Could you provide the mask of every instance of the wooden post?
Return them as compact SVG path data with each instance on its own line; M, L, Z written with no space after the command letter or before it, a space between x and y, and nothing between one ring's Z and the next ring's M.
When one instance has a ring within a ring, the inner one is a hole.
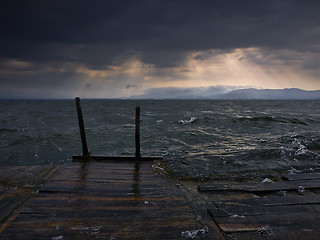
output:
M138 105L136 108L135 126L135 157L137 158L141 158L140 147L140 108Z
M82 154L84 157L88 157L89 156L89 152L88 150L86 138L84 126L82 111L80 103L80 98L78 97L75 98L77 110L78 115L78 119L80 132L82 144Z

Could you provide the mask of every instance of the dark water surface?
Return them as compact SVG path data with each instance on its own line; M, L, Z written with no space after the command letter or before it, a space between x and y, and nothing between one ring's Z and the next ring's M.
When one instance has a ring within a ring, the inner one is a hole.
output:
M164 155L164 161L175 175L196 178L200 178L215 175L221 175L275 171L288 172L311 171L318 170L319 165L320 137L320 101L239 101L195 100L81 100L85 124L88 144L93 155L116 155L129 156L134 154L135 105L141 106L141 149L142 155ZM81 143L74 100L12 100L8 101L2 100L0 104L0 165L66 164L71 162L72 155L81 153Z

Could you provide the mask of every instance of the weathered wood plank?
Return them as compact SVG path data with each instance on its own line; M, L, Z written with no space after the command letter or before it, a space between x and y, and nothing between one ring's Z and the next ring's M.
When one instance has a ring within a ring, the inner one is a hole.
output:
M10 167L6 166L2 166L4 167L1 167L0 176L0 184L6 186L32 187L41 185L42 184L55 172L59 169L59 166L14 166Z
M208 209L208 211L214 218L219 217L227 217L242 218L246 216L262 215L266 215L283 214L292 212L304 214L305 213L314 213L315 211L314 207L312 205L304 206L300 205L294 206L256 206L250 205L246 206L232 205L224 205L226 206L221 206L221 208L214 209Z
M139 198L147 198L151 197L156 198L164 198L168 196L168 194L166 193L151 193L153 194L147 193L136 193L132 191L132 192L127 193L123 193L103 192L97 192L95 193L95 197L105 197L122 198L126 197L130 198L134 197ZM71 198L79 196L79 193L77 192L39 192L39 196L45 197L48 196L52 196L52 194L53 194L58 197L64 197Z
M36 225L36 222L51 222L51 223L64 221L67 219L71 222L80 222L84 221L95 222L106 221L113 222L117 222L143 220L145 221L150 220L154 220L163 221L164 217L168 221L183 221L187 219L192 219L194 215L188 210L191 210L186 207L182 208L173 210L172 208L170 212L164 211L160 208L147 208L142 206L134 208L135 207L119 208L89 208L87 209L83 206L76 206L68 210L66 209L59 209L55 208L48 210L44 209L40 209L40 211L35 210L31 213L20 213L15 220L15 222L20 224L24 222L32 222Z
M228 232L235 232L240 231L237 226L239 224L243 227L247 226L250 227L254 226L258 228L267 225L271 228L282 228L295 231L299 229L312 229L316 226L319 226L320 222L319 218L318 213L313 212L305 213L304 214L292 212L292 213L277 214L257 215L249 215L242 217L243 216L237 217L232 216L230 217L216 217L214 218L223 231ZM226 225L228 228L223 229ZM234 230L230 225L231 226L235 226ZM252 229L251 231L258 230L256 229Z
M5 229L12 219L16 218L15 217L24 206L28 200L30 200L37 192L41 185L45 183L54 173L60 169L60 166L2 166L0 170L0 225L0 233Z
M296 231L294 231L276 227L271 229L266 226L265 227L256 231L246 232L241 232L229 233L225 234L227 240L257 240L276 239L283 240L281 239L300 240L318 240L320 235L320 231L314 228L315 229L299 229Z
M28 200L29 200L30 197L21 196L17 196L15 197L6 197L0 200L0 223L1 223L7 220L12 214L15 210L16 210Z
M226 233L226 239L308 239L313 233L318 234L317 230L320 223L320 218L316 207L320 203L318 194L309 194L307 195L268 196L270 197L230 200L220 200L216 199L214 202L214 207L208 211L221 230ZM307 234L300 234L305 231ZM317 239L312 237L310 239Z
M48 239L58 237L65 239L175 239L187 238L191 233L199 239L223 239L213 221L204 223L190 206L176 181L163 178L154 172L149 162L136 164L135 162L123 162L121 164L92 162L89 163L75 163L70 166L66 166L54 174L48 183L41 188L38 195L34 197L2 233L2 239ZM206 215L206 207L203 211Z
M222 208L224 206L232 206L230 205L239 206L250 206L254 207L265 206L274 206L295 205L320 204L320 196L316 194L311 194L307 195L297 195L277 196L273 196L260 198L256 198L229 200L220 201L218 200L214 201L215 205Z
M154 185L154 182L150 181L146 182L142 181L126 181L120 180L115 182L111 181L75 181L71 182L71 181L67 182L59 181L50 182L47 186L42 188L41 191L46 191L50 188L57 188L61 187L62 189L65 188L81 188L81 190L90 191L92 190L93 192L98 191L101 189L108 191L108 189L116 189L120 188L125 189L132 190L133 188L136 189L138 188L141 191L139 192L156 190L158 192L165 192L166 190L166 186L160 187L158 186L160 185Z
M35 231L30 231L30 227L20 227L21 232L7 232L1 239L13 239L9 237L15 237L14 239L39 239L56 239L53 237L63 237L63 239L168 239L168 235L170 235L169 239L184 239L182 234L189 230L201 230L203 227L196 225L192 222L184 222L180 223L174 222L169 222L169 225L162 222L151 222L151 224L147 224L147 222L140 222L128 222L125 228L119 225L112 225L108 222L102 222L94 224L86 223L82 223L71 225L70 224L61 222L57 230L56 226L45 225ZM201 231L196 239L202 238Z
M49 239L54 240L54 239L58 240L65 239L100 239L96 237L102 236L104 235L106 237L111 234L118 231L121 228L117 225L91 225L84 223L75 224L64 227L67 223L61 223L63 227L59 227L51 225L41 225L37 228L32 228L29 226L16 226L14 227L19 228L19 232L15 232L12 228L11 230L4 233L1 237L1 239ZM102 234L107 233L109 234Z
M21 211L21 215L24 214L44 214L55 213L53 214L60 213L66 213L70 212L71 216L73 211L90 211L94 212L97 211L106 212L119 211L119 212L128 210L141 211L150 210L148 209L153 208L155 212L164 206L158 206L155 202L146 204L144 203L129 203L121 205L116 202L112 202L108 205L104 205L101 202L100 205L93 205L85 203L76 203L72 205L71 204L67 206L61 206L63 205L48 208L48 206L44 207L43 206L39 207L33 207L29 206L25 208ZM171 214L182 214L186 211L188 211L188 206L180 204L176 204L174 210L169 213ZM83 212L83 214L89 214L84 212Z
M307 173L291 174L283 174L282 177L283 179L291 181L298 180L307 180L316 179L320 179L320 173L316 172L318 173Z
M300 176L289 176L287 179L285 174L282 178L289 180L269 183L255 182L248 183L240 182L231 182L204 184L198 186L198 190L213 201L212 207L208 206L208 211L221 230L225 233L226 239L318 239L320 235L318 228L320 225L320 195L317 194L320 184L319 177L315 175L304 174ZM279 195L280 190L288 191L286 196L284 191Z
M66 181L64 182L73 181L77 181L96 182L104 182L108 183L108 182L112 183L121 182L132 182L132 180L134 176L131 174L132 175L128 175L118 176L112 177L112 173L114 175L116 174L114 173L107 172L105 176L101 176L96 175L88 177L74 176L68 178L66 177L56 176L50 180L59 181ZM143 176L139 177L139 180L143 182L148 182L148 180L151 184L153 182L153 178L150 173L150 175Z
M140 161L148 161L161 160L164 158L161 156L145 156L137 158L136 157L114 156L100 156L96 155L94 156L90 156L89 161L134 161L138 159ZM84 158L83 156L73 156L72 159L73 162L87 162L88 160L88 158Z
M166 203L166 202L170 203L179 202L183 202L183 198L176 196L166 196L161 198L159 197L151 196L147 197L143 196L139 197L140 196L135 196L130 198L128 197L117 197L107 196L103 197L95 196L87 196L78 194L71 197L67 196L60 196L56 194L51 194L47 196L37 196L37 201L32 201L28 203L28 205L32 205L34 203L39 204L47 202L53 202L51 203L59 202L59 201L63 203L67 202L71 203L75 201L102 202L107 202L112 201L122 203L135 201L146 201L151 202L155 201L162 202Z
M255 192L268 192L284 190L297 190L298 192L299 187L303 187L305 189L313 189L320 188L320 179L313 179L311 180L288 181L283 181L268 183L229 183L221 184L217 183L215 184L211 184L199 185L198 188L200 192L217 191L232 191Z

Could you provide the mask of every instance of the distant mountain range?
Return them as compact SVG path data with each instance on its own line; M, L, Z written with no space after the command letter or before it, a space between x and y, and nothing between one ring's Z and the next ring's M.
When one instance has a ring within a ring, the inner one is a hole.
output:
M238 100L313 100L320 99L320 90L309 91L296 88L276 89L258 89L254 88L231 90L228 87L220 86L219 87L195 88L157 88L149 89L142 95L134 96L130 98L135 99L195 99Z
M320 99L320 90L312 91L308 91L300 89L295 88L279 89L257 89L251 88L249 89L241 89L232 91L228 93L226 93L216 97L220 99L241 99L270 100L274 99L275 100L288 100L311 99L309 100L316 99Z

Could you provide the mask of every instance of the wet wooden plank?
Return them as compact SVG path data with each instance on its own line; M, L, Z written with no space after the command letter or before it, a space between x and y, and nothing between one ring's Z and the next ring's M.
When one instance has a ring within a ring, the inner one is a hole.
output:
M56 195L55 193L53 197L52 194L48 196L38 196L36 201L32 201L28 203L28 206L35 207L39 207L44 206L42 207L56 206L54 207L64 206L68 207L68 206L78 202L82 202L85 201L86 203L98 206L101 205L109 205L111 201L114 206L123 206L136 204L141 203L148 205L153 205L153 203L160 206L166 206L171 205L175 206L179 204L185 205L181 198L182 197L170 196L166 196L161 198L152 196L150 197L143 197L145 196L138 197L134 196L130 198L131 197L113 197L109 196L105 197L89 196L81 196L77 195L72 197L67 197L63 196L61 197Z
M129 175L116 176L112 177L112 175L116 175L116 174L111 172L107 172L106 175L100 175L102 176L96 175L94 175L89 177L85 177L85 181L88 182L100 182L111 183L122 182L132 182L133 175ZM74 176L67 178L69 177L63 176L56 176L50 180L61 181L66 181L64 182L71 181L83 181L84 178L79 176ZM149 175L147 175L139 177L139 181L140 180L144 182L153 182L153 178L151 174Z
M14 197L6 197L1 199L0 202L0 223L1 223L7 220L13 213L16 210L28 200L31 198L28 196L16 196Z
M208 212L214 217L230 217L241 218L244 216L264 215L283 214L290 212L301 213L299 214L310 213L314 213L315 211L314 207L312 205L306 206L300 206L302 205L294 206L260 206L246 205L242 206L238 205L225 205L215 209L217 208L208 209Z
M129 210L142 211L152 209L156 212L164 206L158 204L154 202L143 203L145 202L136 203L128 202L125 204L120 204L117 202L109 202L109 206L104 202L98 203L94 202L95 206L91 201L91 203L83 202L81 203L77 202L72 204L61 204L57 206L52 207L52 204L49 209L48 205L44 206L29 206L23 209L20 213L25 215L30 214L34 214L65 213L72 211L84 211L83 214L86 214L85 211L89 211L96 212L94 211L108 212L117 211L121 212ZM188 211L188 207L180 203L174 205L175 209L169 213L169 215L174 214L184 214L183 210L184 211ZM70 212L71 216L74 213Z
M8 224L19 212L32 197L37 193L39 189L54 173L60 169L60 166L2 166L0 170L0 233L5 229Z
M108 168L102 163L90 168L86 167L88 165L75 164L75 166L68 166L57 173L51 180L64 181L78 181L82 180L89 181L108 181L127 180L131 181L134 176L134 172L132 168L132 162L130 165L126 164L121 168L119 163L117 164L108 164ZM149 168L147 169L143 166L139 167L139 177L144 180L148 179L151 180L153 179L154 171Z
M263 228L256 230L258 231L244 232L239 232L229 233L225 234L227 240L257 240L276 239L283 240L281 239L300 240L318 240L320 235L320 231L316 229L300 229L297 231L288 230L281 228L268 228L268 226L264 226Z
M96 209L90 208L86 209L78 207L75 207L69 210L63 209L50 209L50 211L47 211L43 208L41 212L36 211L28 213L23 213L19 214L15 220L15 224L23 224L32 222L35 226L39 223L50 222L50 223L61 222L66 221L66 219L71 222L91 222L91 223L104 221L105 222L116 223L120 224L124 222L143 221L150 221L154 220L163 221L163 220L175 222L183 222L194 217L194 215L186 208L182 208L178 210L171 210L170 212L164 211L160 208L148 208L148 210L142 206L138 208L128 207L127 209L121 208L106 208Z
M312 211L300 213L293 210L295 209L289 209L293 211L284 212L277 212L258 215L243 215L219 216L215 215L215 212L210 212L221 230L225 232L226 234L233 233L241 234L243 238L239 239L260 239L261 234L268 237L274 237L271 239L283 239L279 237L284 235L288 236L284 239L295 239L296 233L300 233L307 229L311 231L317 230L320 223L320 219L317 212ZM254 234L250 234L250 232L254 232ZM303 239L309 239L307 238L300 238Z
M121 193L114 192L116 193L104 192L96 192L95 195L95 197L104 197L123 198L125 197L130 198L134 198L132 197L141 198L151 198L149 197L158 198L164 198L168 196L168 194L166 193L151 193L153 194L148 193L144 193L138 194L134 192L123 193L119 192ZM40 192L39 195L40 196L52 196L52 193L53 193L58 197L62 197L71 198L79 196L79 193L75 192L71 193L67 192Z
M91 162L87 164L75 163L60 170L53 176L48 183L41 188L38 195L34 197L2 233L2 239L28 239L60 237L66 239L180 239L193 234L202 239L223 239L213 221L204 224L202 220L196 217L194 209L191 208L189 203L174 180L167 179L160 175L153 172L152 163L147 162L138 164L121 162L122 164ZM208 215L205 208L204 212Z
M8 232L0 239L13 239L12 236L15 239L59 239L56 237L61 237L60 239L189 239L182 237L182 234L189 230L199 230L194 228L193 223L186 223L182 224L177 222L169 222L169 224L164 224L163 221L151 222L149 223L136 221L138 222L128 222L126 228L121 227L121 225L112 225L108 222L88 223L69 224L66 222L61 222L58 229L53 225L48 224L46 225L40 225L40 228L30 231L30 226L15 226L20 228L20 232ZM196 239L206 239L201 237L201 232ZM171 233L169 238L167 233ZM154 226L157 226L155 232Z
M217 183L211 184L199 185L198 188L200 192L219 191L233 191L254 192L252 193L259 192L268 192L277 191L284 190L282 191L293 190L298 190L301 186L305 189L315 189L320 188L320 179L313 179L311 180L288 181L283 181L268 183L225 183L221 184Z
M220 200L214 200L215 205L219 207L220 208L222 208L226 206L251 206L255 207L264 206L274 206L295 205L320 204L320 196L316 194L310 194L306 195L296 195L278 196L274 196L258 198L254 198L230 200L218 201Z
M214 217L215 221L217 222L219 226L229 225L229 226L241 224L243 226L247 225L249 227L254 225L256 227L269 225L272 228L281 228L289 230L296 231L299 229L313 229L320 224L320 220L317 212L313 212L305 213L304 214L293 212L289 213L274 214L260 215L246 215L243 217L236 217L232 216L228 217ZM239 231L237 228L233 229L230 226L229 229L223 231L230 232L234 232Z
M73 162L79 162L98 161L137 161L135 160L142 161L148 161L161 160L164 158L161 156L145 156L137 158L135 157L127 156L129 157L121 156L106 156L92 155L94 156L90 156L89 161L87 157L79 156L73 156L72 159Z
M218 224L218 225L222 231L226 233L239 232L257 231L262 228L263 228L264 224L255 224L237 223L220 223L222 224Z
M283 174L282 177L283 179L291 181L300 180L305 180L320 179L320 173L300 173L298 174Z
M4 186L30 187L38 186L42 184L55 172L61 167L57 166L2 166L0 172L0 184Z
M93 194L98 191L98 192L102 191L107 192L126 192L139 191L139 193L148 192L152 193L154 191L159 193L160 192L166 193L168 189L173 189L169 186L162 186L160 189L158 184L150 183L143 183L140 181L136 181L131 180L131 182L108 182L100 181L96 182L84 181L86 182L78 181L51 181L39 191L42 192L69 192L82 191L90 192Z
M241 199L228 199L224 200L213 196L213 206L207 210L221 230L225 233L226 239L316 239L313 234L320 234L317 229L320 224L319 208L320 202L320 198L318 194L310 192L304 195L288 195L280 196L270 195L259 198L250 197Z
M41 225L37 228L32 228L29 226L23 226L17 225L14 227L19 228L19 232L7 232L1 236L1 239L48 239L55 240L68 239L110 239L102 237L109 237L112 233L119 231L119 225L113 225L101 224L97 225L85 223L80 223L66 226L66 223L61 222L58 228L54 225L50 224L46 225ZM98 238L101 236L102 238Z

